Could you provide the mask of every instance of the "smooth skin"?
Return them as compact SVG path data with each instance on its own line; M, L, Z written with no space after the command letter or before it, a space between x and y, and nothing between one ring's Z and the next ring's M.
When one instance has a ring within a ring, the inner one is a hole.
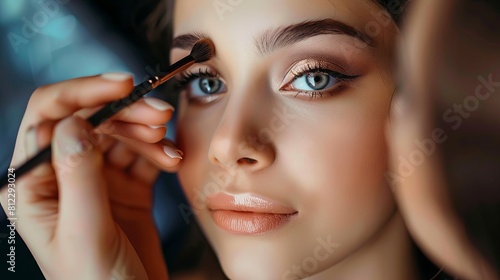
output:
M412 279L417 276L411 254L411 242L384 177L386 169L386 151L384 129L395 85L391 73L395 43L398 37L398 30L391 20L382 16L383 10L372 1L317 0L313 2L300 0L278 1L243 1L221 17L211 1L185 0L176 2L174 17L174 37L192 33L209 35L216 47L216 55L211 61L192 67L192 72L214 72L225 85L225 89L213 95L216 99L210 102L199 102L199 85L195 80L187 86L181 97L178 119L178 144L186 154L178 173L181 183L205 234L215 251L226 275L231 279L359 279ZM215 223L205 203L206 197L217 192L235 194L250 193L276 200L299 212L292 221L272 231L252 236L235 234L224 230ZM274 31L303 22L333 18L366 33L368 24L377 24L378 32L372 34L373 44L368 46L356 38L343 34L323 34L314 36L261 53L254 43ZM314 67L316 62L333 71L358 76L347 83L338 83L323 90L320 98L285 86L293 80L293 72ZM190 51L174 48L170 54L174 61L186 55ZM338 245L329 251L316 250L321 243L318 239ZM341 91L330 94L335 87Z

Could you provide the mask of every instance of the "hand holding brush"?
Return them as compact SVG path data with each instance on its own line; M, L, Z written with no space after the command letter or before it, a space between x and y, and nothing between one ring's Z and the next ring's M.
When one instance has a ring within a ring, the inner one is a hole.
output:
M182 71L190 67L192 64L207 61L214 55L215 51L213 44L210 40L206 39L200 40L194 45L190 54L164 70L165 75L161 76L155 76L134 87L133 91L125 98L110 103L87 119L91 126L95 127L108 119L123 109L132 104L157 87L173 77ZM52 150L50 145L40 150L40 152L16 169L16 176L19 178L32 169L42 163L50 160ZM8 171L1 178L0 189L4 187L8 182Z

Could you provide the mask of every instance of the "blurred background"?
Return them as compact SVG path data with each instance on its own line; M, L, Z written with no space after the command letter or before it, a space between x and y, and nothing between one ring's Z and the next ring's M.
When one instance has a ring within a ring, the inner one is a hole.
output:
M9 166L18 129L29 97L36 88L42 85L82 76L94 75L106 72L128 72L133 74L136 83L141 82L148 76L157 72L168 63L168 28L156 31L156 36L150 36L151 31L149 26L145 24L146 20L155 22L154 18L148 17L158 4L158 0L99 0L0 0L0 7L0 108L0 170L6 170ZM174 175L162 174L155 189L155 217L162 238L169 270L175 270L175 263L188 228L189 220L185 220L178 205L187 206L181 190L177 183ZM0 279L44 279L34 260L19 236L16 237L16 273L8 272L7 256L9 245L7 241L9 231L5 214L0 210ZM174 102L166 97L167 88L163 87L156 90L152 95ZM173 138L174 124L170 123L167 138Z

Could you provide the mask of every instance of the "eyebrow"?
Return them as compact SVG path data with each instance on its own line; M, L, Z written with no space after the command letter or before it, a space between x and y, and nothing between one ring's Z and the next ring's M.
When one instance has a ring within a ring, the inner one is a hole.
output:
M175 37L172 41L171 49L172 48L178 48L186 50L191 50L191 49L197 41L204 38L209 38L210 40L210 36L208 34L201 32L194 32L192 33L185 34Z
M322 19L324 20L310 21L306 21L288 26L267 31L256 40L256 46L259 53L264 54L270 53L277 49L302 41L315 36L331 34L346 35L353 37L370 46L373 46L373 40L366 34L352 26L333 19Z
M266 31L255 39L255 45L258 51L261 55L271 53L277 49L282 48L307 39L313 37L321 35L347 35L356 39L369 46L374 46L374 42L372 38L365 33L358 29L345 23L332 19L322 19L324 20L306 21L288 26L269 30ZM194 32L175 37L172 42L172 48L178 48L188 50L199 40L203 38L211 38L203 32Z

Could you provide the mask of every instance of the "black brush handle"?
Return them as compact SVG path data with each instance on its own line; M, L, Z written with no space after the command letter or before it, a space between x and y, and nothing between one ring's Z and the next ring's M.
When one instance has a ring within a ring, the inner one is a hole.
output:
M16 180L24 174L28 172L40 164L44 162L50 161L51 157L51 146L49 145L40 151L33 157L18 168L13 172L15 175ZM8 184L8 176L9 172L6 172L2 175L1 180L1 185L0 190Z
M152 83L148 80L134 87L133 92L123 99L117 100L108 104L90 117L86 120L94 127L96 127L124 108L130 105L138 100L153 89ZM15 170L16 179L20 178L24 174L28 172L40 164L51 160L51 156L52 152L51 145L48 145L21 166ZM0 190L8 184L8 172L5 172L0 179Z
M140 84L135 86L131 93L125 98L111 102L88 118L87 121L94 127L96 127L123 109L127 107L141 98L146 94L181 71L187 68L194 63L194 59L190 54L182 59L171 65L167 68L158 76L149 79ZM24 174L43 162L50 161L51 157L51 145L48 145L21 166L15 170L16 179L18 179ZM0 179L0 190L4 188L8 183L8 172L5 172Z
M93 127L97 127L97 126L111 117L124 108L130 105L138 100L153 89L152 81L149 80L135 86L132 92L126 97L122 99L111 102L88 118L87 120Z

